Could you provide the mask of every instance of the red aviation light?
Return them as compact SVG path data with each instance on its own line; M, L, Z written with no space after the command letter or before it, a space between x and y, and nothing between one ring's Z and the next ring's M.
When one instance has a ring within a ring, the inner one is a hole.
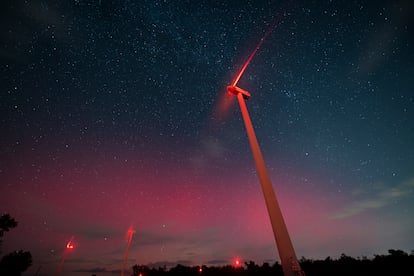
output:
M66 249L73 249L74 247L74 245L71 239L67 244L66 247Z
M235 259L234 262L234 266L237 268L241 266L241 261L239 259Z

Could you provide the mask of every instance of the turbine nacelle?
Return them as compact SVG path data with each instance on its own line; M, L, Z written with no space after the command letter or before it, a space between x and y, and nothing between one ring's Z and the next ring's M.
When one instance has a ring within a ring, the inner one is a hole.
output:
M249 99L251 95L248 91L242 89L236 86L228 86L227 88L229 95L232 94L236 95L237 97L237 94L241 93L244 99Z

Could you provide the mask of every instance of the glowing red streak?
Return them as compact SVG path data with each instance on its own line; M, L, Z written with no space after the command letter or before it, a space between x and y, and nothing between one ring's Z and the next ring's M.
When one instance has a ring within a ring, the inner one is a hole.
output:
M258 51L264 40L264 38L262 38L259 43L251 54L246 61L242 67L239 72L236 76L232 83L232 86L236 86L239 80L249 64L255 55L257 51Z
M268 29L257 45L244 64L234 79L231 85L233 87L235 87L248 66L251 61L259 49L262 45L264 41L269 35L279 20L278 16L273 22ZM220 95L220 98L217 103L215 107L213 112L218 117L214 118L219 121L223 120L225 117L230 106L233 102L231 97L231 93L227 93L227 95Z
M61 261L56 272L56 276L58 276L62 270L64 262L67 256L68 252L74 249L73 237L71 237L71 238L66 245Z
M236 86L241 77L249 64L265 40L271 32L276 24L276 20L266 32L259 42L256 47L250 55L238 73L233 81L231 86Z
M130 246L132 241L132 236L137 232L131 227L130 227L127 232L128 239L128 243L126 251L124 258L124 259L121 272L121 276L123 276L128 256Z

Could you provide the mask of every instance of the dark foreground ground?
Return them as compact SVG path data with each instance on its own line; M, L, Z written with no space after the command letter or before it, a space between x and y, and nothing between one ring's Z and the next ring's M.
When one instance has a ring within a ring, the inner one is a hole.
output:
M327 258L323 260L312 260L303 258L299 261L306 276L353 276L382 275L387 276L414 275L414 251L409 254L403 251L390 249L387 255L376 255L370 259L364 257L356 259L343 254L340 258L336 259ZM160 275L167 276L194 276L198 275L213 276L245 276L250 275L277 276L283 276L282 267L278 262L272 265L264 262L261 266L251 261L245 263L244 266L237 267L228 265L220 267L198 266L188 266L178 265L170 269L162 268L151 268L141 265L133 265L133 276L156 276Z

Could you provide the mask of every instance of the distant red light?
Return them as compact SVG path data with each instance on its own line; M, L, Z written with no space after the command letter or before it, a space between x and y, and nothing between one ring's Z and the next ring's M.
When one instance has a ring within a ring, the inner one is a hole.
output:
M199 268L199 273L202 273L202 267Z
M241 263L239 259L236 259L234 262L235 266L238 267L242 264Z

